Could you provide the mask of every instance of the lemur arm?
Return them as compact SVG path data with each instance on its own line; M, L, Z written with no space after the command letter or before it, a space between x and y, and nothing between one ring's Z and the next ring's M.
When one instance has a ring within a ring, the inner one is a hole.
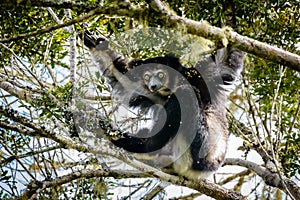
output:
M243 68L243 57L244 53L238 50L234 49L230 47L228 47L217 50L215 54L205 59L200 61L196 64L195 68L197 75L192 77L192 85L198 89L200 93L201 98L203 105L203 107L207 106L214 105L222 109L226 108L225 107L224 103L228 94L234 89L234 85L241 72ZM200 76L202 78L196 78Z
M227 93L235 87L232 87L243 69L243 52L228 47L219 50L212 56L205 60L199 62L195 68L198 71L192 73L198 75L190 78L192 80L191 84L199 91L201 97L202 111L201 113L203 118L199 120L207 125L205 126L199 126L197 134L190 147L192 160L191 169L198 171L213 171L219 168L222 164L224 160L227 144L228 134L229 136L226 117L226 109L225 105ZM183 167L180 163L178 168ZM202 78L196 78L200 76Z
M117 83L121 81L121 79L122 75L129 71L128 62L128 61L109 48L109 42L107 38L103 37L96 37L89 31L85 28L84 31L83 37L84 45L89 48L94 60L98 66L100 71L102 72L102 75L105 79L108 84L112 87L114 87Z

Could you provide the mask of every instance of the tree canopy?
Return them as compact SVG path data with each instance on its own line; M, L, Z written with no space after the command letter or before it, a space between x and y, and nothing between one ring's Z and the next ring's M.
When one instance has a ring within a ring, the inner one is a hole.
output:
M242 1L228 0L196 1L186 0L164 1L157 0L135 1L115 1L99 0L75 1L33 0L2 0L0 4L0 59L0 166L0 199L105 199L130 198L160 199L172 197L171 188L183 186L185 191L175 197L184 199L200 197L204 194L217 199L300 199L300 119L300 10L299 1ZM157 169L137 160L125 151L114 146L104 139L98 139L100 132L87 131L82 135L78 135L73 119L74 88L80 88L78 95L85 96L85 101L96 106L107 118L101 121L106 129L114 120L108 108L112 105L109 89L93 65L88 51L79 37L85 23L91 32L107 37L122 55L130 59L142 59L164 54L170 50L182 59L183 64L190 65L188 57L195 52L197 56L204 54L185 44L204 43L210 47L205 53L210 54L223 47L230 46L245 52L243 74L240 83L227 102L229 126L231 136L227 158L223 166L211 179L197 182L173 175ZM91 89L88 81L85 77L92 78L93 84Z

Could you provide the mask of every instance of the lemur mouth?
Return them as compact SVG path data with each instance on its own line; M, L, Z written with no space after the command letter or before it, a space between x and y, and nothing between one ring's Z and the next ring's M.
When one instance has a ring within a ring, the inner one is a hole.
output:
M169 88L163 87L156 91L157 93L163 96L167 96L171 94L171 92L172 92Z
M172 91L168 88L167 87L153 88L145 87L152 93L156 93L162 96L168 96Z

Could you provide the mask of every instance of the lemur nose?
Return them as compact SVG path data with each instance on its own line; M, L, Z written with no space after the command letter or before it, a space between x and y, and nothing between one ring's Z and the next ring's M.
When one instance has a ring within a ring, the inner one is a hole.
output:
M152 85L151 84L150 89L154 91L155 90L157 89L157 85Z

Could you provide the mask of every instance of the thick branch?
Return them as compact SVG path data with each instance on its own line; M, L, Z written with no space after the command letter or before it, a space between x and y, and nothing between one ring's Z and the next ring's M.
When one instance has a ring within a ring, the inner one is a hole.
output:
M167 11L163 6L159 0L152 0L153 3L151 4L153 8L160 12L161 17L163 18L166 24L172 23L173 24L181 24L186 28L187 32L196 35L211 39L215 41L222 41L223 45L227 45L227 42L224 43L224 39L228 41L232 46L243 51L250 53L259 57L264 58L277 63L282 64L295 70L300 71L300 56L270 45L258 41L245 36L240 35L237 33L229 29L223 29L212 26L204 22L200 22L184 18L172 13Z
M229 29L223 29L209 25L207 22L202 21L200 22L184 18L172 13L165 8L159 0L152 0L150 4L150 8L141 9L133 7L132 5L125 1L114 2L104 7L96 7L96 5L89 5L82 3L79 5L69 2L65 2L57 3L57 1L45 0L24 0L16 1L18 0L8 1L1 1L0 4L5 5L18 5L43 6L65 8L70 8L77 11L79 7L83 10L96 9L91 11L85 16L83 16L60 25L50 27L27 34L21 34L15 37L1 39L0 42L7 42L26 37L44 33L76 23L83 21L93 15L98 14L114 15L131 17L140 20L141 17L147 18L144 20L153 21L153 14L150 13L155 13L155 17L160 19L161 22L165 24L166 27L180 27L181 31L183 27L189 33L210 39L217 42L217 45L226 46L228 42L234 47L241 50L277 63L282 64L295 70L300 71L300 56L270 45L269 45L239 34Z
M52 133L46 130L42 127L36 124L21 116L14 110L5 108L0 105L0 114L9 118L14 121L23 125L24 126L34 130L38 136L51 139L59 143L62 147L75 149L79 151L92 153L97 154L103 154L117 158L141 171L146 173L153 177L157 178L164 181L169 182L173 184L184 186L200 191L202 193L210 196L217 199L246 199L242 195L230 190L226 189L207 180L199 181L195 182L167 174L163 172L159 169L152 167L134 159L133 157L124 150L119 148L104 140L101 140L101 144L92 147L88 147L83 144L79 144L69 138L63 137Z

